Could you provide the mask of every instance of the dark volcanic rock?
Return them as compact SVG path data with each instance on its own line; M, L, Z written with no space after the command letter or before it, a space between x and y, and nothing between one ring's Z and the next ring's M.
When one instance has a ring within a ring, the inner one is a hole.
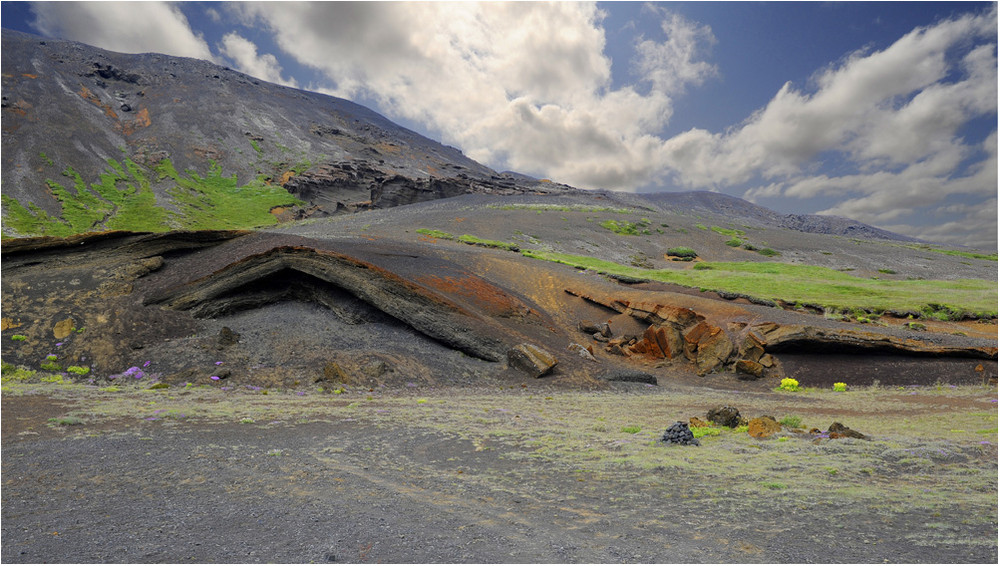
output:
M700 442L695 438L687 423L677 421L666 429L661 438L661 442L673 444L689 445L700 446Z
M639 370L620 369L606 372L598 375L598 379L611 382L627 382L644 383L654 385L658 384L657 378L653 375Z
M735 428L740 426L741 418L740 411L736 408L729 405L709 410L706 415L707 419L717 425L729 428Z

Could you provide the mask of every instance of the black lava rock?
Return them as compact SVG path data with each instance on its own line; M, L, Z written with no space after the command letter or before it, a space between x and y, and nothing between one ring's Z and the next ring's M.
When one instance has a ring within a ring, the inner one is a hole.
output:
M678 421L668 427L662 436L661 441L673 444L689 445L700 446L700 442L695 438L687 423Z

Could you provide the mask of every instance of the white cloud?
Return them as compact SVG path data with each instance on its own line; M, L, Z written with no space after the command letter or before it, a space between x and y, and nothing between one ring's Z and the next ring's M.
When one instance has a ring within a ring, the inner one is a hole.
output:
M672 113L672 97L689 85L695 85L712 75L714 68L696 59L702 44L711 43L711 30L660 11L666 40L644 39L637 43L639 68L647 73L648 93L640 93L635 86L611 87L611 61L604 53L603 13L592 3L381 3L238 4L246 21L262 22L271 30L279 47L302 63L321 70L332 84L327 92L352 99L362 95L377 101L382 112L422 123L448 143L460 146L469 156L494 167L540 174L585 187L637 188L650 183L665 171L657 162L658 132L666 125Z
M669 94L683 91L687 84L698 85L708 78L718 74L717 66L698 60L703 51L717 42L709 26L698 24L662 8L647 3L643 10L661 19L661 28L667 38L664 42L658 42L640 37L636 46L636 58L633 63L636 71L640 74L643 80L652 83L653 88Z
M224 36L218 48L220 54L232 60L237 70L263 80L288 86L297 87L298 85L294 78L285 79L281 76L282 68L273 54L258 55L256 45L235 32L231 32Z
M127 53L153 52L209 60L213 60L211 51L201 35L193 32L186 18L177 7L165 2L36 2L31 5L36 18L32 25L43 35L82 42L113 51Z

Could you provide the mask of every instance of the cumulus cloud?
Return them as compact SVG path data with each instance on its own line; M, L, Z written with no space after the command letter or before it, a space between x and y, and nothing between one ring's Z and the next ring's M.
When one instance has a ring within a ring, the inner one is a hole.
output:
M177 7L165 2L36 2L31 6L36 18L31 25L43 35L82 42L113 51L128 53L154 52L208 60L213 60L211 51L201 35L193 32L187 19Z
M282 69L276 57L272 54L257 55L257 45L234 32L224 35L221 43L218 47L219 53L232 61L237 70L263 80L288 86L297 87L298 85L294 78L284 79L281 75Z
M665 172L657 161L658 132L668 123L673 109L672 98L687 86L699 84L715 71L697 57L714 40L709 29L654 8L663 19L663 36L637 40L636 68L644 74L642 91L635 85L611 87L611 60L605 55L604 14L592 3L368 3L266 4L248 3L238 5L247 21L261 22L271 30L279 47L305 65L321 70L329 80L328 92L349 98L364 96L376 101L383 112L422 123L446 142L460 146L469 155L492 166L545 175L584 187L639 188Z

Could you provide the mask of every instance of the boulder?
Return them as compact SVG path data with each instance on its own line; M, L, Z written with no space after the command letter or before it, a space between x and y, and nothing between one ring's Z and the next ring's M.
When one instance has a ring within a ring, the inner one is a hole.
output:
M740 426L741 416L737 408L730 406L724 406L709 410L706 415L706 419L719 426L724 426L730 428L735 428Z
M767 416L763 416L757 418L751 419L748 424L748 434L755 438L766 438L781 431L781 424L777 422L774 418Z
M220 350L238 343L240 338L239 334L233 331L228 327L223 327L220 331L217 338L216 349Z
M743 359L736 362L734 368L740 375L740 379L751 380L759 379L763 376L764 366L758 362L745 359Z
M510 366L521 370L536 378L539 378L551 372L558 362L556 358L541 348L531 344L521 343L507 351L507 358Z
M702 335L698 341L696 363L698 375L702 376L728 361L733 351L733 344L723 330L717 327L713 327L708 333Z
M748 333L739 349L739 354L741 358L755 362L759 362L765 354L764 343L762 339L753 333Z

